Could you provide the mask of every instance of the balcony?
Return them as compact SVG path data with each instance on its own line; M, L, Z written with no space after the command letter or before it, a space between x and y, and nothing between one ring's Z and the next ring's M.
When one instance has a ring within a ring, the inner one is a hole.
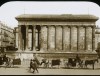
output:
M9 42L9 38L8 37L4 37L6 38L3 38L3 42Z
M7 37L8 37L8 36L7 32L4 32L4 36Z

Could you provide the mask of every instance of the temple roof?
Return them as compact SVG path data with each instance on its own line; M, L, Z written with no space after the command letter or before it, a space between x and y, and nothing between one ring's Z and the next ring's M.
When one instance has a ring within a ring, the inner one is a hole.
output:
M59 21L69 21L74 20L78 21L76 20L81 21L82 19L82 21L86 20L84 21L97 21L99 18L93 15L84 14L80 15L64 14L59 15L55 14L57 15L53 14L22 14L20 15L16 17L14 17L18 20L43 20L47 21L45 20Z

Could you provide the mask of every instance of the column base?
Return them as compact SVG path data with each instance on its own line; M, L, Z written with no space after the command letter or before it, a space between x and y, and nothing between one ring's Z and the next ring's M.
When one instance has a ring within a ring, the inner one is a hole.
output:
M31 51L29 49L25 49L25 51Z
M94 50L91 52L96 53L98 53Z
M45 51L42 49L39 51L42 53Z
M34 47L32 51L35 52L36 52L36 49Z
M20 52L23 50L19 49L16 51Z

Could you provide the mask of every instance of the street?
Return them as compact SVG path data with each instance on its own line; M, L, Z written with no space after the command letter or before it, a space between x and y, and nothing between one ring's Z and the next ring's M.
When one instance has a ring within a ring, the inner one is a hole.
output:
M94 70L90 68L88 69L60 69L62 68L58 69L48 69L40 68L38 69L39 73L35 72L33 73L31 68L31 72L28 67L19 67L11 68L7 68L1 67L0 70L0 75L100 75L100 69L94 69Z
M96 63L95 66L94 70L93 71L91 64L90 66L89 64L87 69L85 68L82 69L80 68L68 69L67 67L67 69L59 67L61 68L58 68L58 66L54 66L53 68L40 68L42 67L38 68L39 73L35 72L33 74L33 72L32 68L30 72L29 67L29 61L23 61L21 65L14 65L14 67L9 68L5 68L5 66L4 65L0 65L0 75L100 75L100 63Z

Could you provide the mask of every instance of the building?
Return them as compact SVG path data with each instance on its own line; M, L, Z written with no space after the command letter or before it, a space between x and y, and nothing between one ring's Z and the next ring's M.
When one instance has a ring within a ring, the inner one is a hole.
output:
M0 23L0 51L3 51L1 52L5 51L12 50L12 49L15 45L14 44L15 37L14 39L14 30L11 28L7 26L5 26L7 25L1 22Z
M40 57L53 58L60 58L73 57L77 54L81 57L89 56L94 57L96 55L95 48L95 32L96 22L98 19L98 17L91 15L74 15L70 14L54 15L50 15L32 14L23 14L18 16L17 15L16 19L18 22L17 32L16 34L17 40L15 41L18 41L16 45L17 45L19 51L24 53L26 52L31 54L33 53L37 53Z
M19 41L18 36L18 27L15 27L14 29L15 41L15 48L19 49L18 48L18 39Z
M97 49L99 45L98 45L100 42L100 28L98 27L96 27L95 36L95 48Z

